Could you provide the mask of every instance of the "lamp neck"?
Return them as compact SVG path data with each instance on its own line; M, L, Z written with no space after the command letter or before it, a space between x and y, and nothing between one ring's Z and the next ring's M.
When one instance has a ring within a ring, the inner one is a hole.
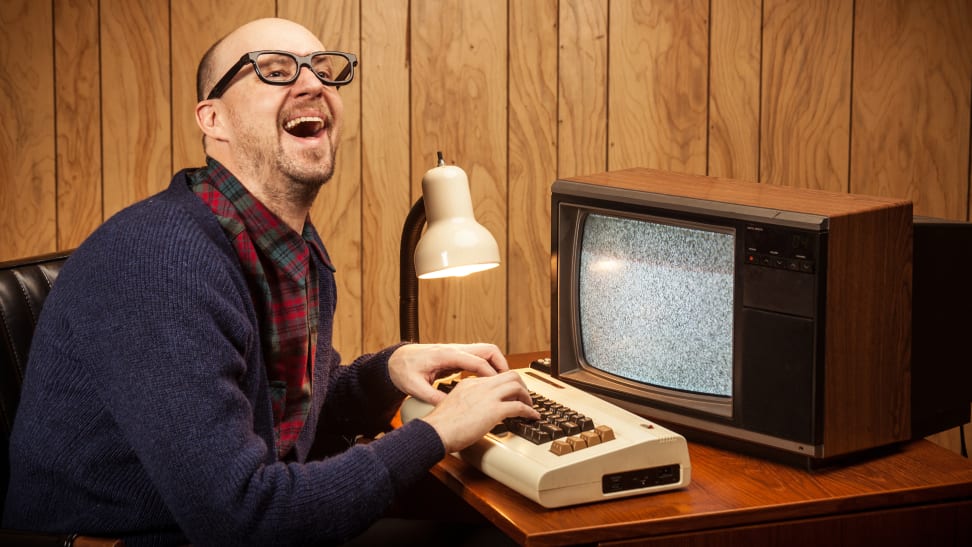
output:
M426 213L424 197L420 197L414 204L407 215L403 228L400 251L400 335L402 341L419 342L418 305L418 297L419 287L415 269L414 256L417 245L426 223Z

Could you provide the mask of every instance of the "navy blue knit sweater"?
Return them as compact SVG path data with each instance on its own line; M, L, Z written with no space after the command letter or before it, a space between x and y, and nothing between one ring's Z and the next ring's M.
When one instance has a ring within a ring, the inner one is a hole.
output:
M184 172L177 174L168 189L113 216L69 258L44 306L38 325L11 442L11 481L3 523L5 527L123 537L130 546L191 542L197 545L278 545L340 542L358 533L383 514L394 497L444 456L444 448L433 428L417 420L374 441L320 461L307 461L318 432L339 435L373 433L385 427L404 396L391 384L386 367L391 347L342 367L331 343L336 292L333 274L320 263L321 314L312 408L297 445L296 462L277 461L270 401L256 313L236 254L211 212L189 189Z

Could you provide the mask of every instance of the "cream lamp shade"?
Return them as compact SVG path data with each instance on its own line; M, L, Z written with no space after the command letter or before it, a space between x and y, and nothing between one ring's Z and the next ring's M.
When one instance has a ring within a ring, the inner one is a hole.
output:
M416 275L422 279L462 276L497 267L501 261L496 240L486 228L477 222L474 215L468 179L465 172L457 166L444 164L440 157L440 164L426 172L422 181L422 188L427 221L426 231L416 246L414 257Z
M406 218L402 231L400 262L400 327L402 341L419 342L418 311L418 278L427 279L462 276L497 267L500 262L498 245L491 233L476 221L474 216L468 178L463 170L456 166L445 165L441 152L438 152L438 165L425 173L422 180L423 196L416 201Z

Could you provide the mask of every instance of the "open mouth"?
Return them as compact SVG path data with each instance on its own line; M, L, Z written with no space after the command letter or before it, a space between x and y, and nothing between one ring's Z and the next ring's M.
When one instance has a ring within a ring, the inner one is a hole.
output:
M325 122L323 118L315 116L302 116L290 120L284 124L284 130L294 136L304 138L318 136L325 128Z

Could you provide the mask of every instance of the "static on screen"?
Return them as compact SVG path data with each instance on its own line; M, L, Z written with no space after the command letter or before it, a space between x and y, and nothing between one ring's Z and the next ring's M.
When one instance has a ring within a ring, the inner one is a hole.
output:
M730 232L590 213L584 222L579 277L580 324L585 358L595 368L636 382L684 391L729 397L732 393L732 352L734 260L734 234Z

